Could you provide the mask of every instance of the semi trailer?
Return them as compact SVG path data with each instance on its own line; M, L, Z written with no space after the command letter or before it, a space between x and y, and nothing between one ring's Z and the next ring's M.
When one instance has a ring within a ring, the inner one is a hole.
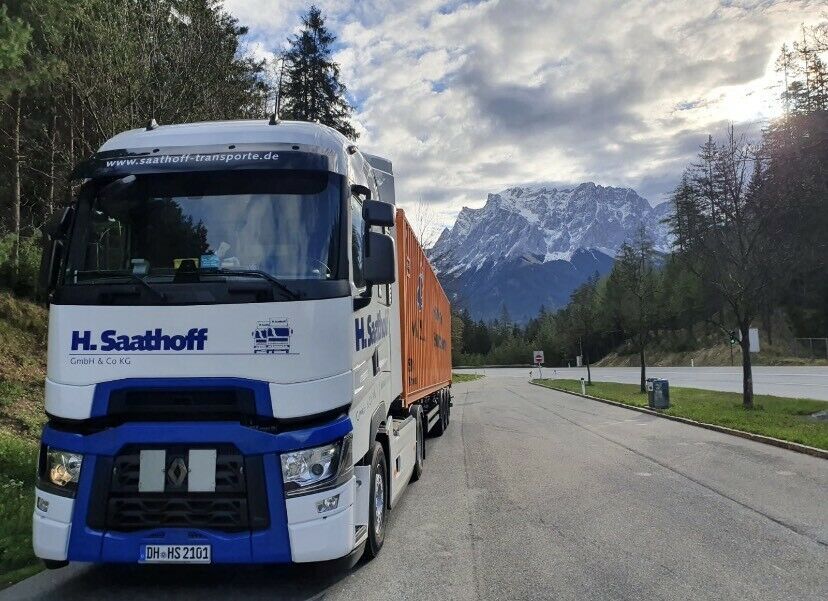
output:
M451 317L449 303L402 210L396 209L392 162L360 151L350 140L322 124L269 120L148 126L116 135L73 171L78 184L74 203L50 222L41 276L50 306L45 411L33 520L33 550L51 569L73 562L168 563L302 563L375 557L383 546L389 515L408 484L423 475L426 436L442 434L449 424L451 401Z

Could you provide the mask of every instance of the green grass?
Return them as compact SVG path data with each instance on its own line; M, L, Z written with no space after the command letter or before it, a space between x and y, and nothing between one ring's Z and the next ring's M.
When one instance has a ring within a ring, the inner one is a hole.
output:
M663 413L687 418L702 422L768 436L828 450L828 422L811 420L807 416L815 412L828 409L828 402L808 399L800 399L760 395L754 396L754 409L744 409L741 404L742 398L740 393L711 391L691 388L670 387L671 407ZM589 395L639 407L647 407L647 395L640 393L638 385L603 382L595 382L586 388ZM581 380L546 379L534 381L544 386L580 393Z
M8 433L0 432L0 589L40 571L42 567L33 554L31 537L32 515L34 504L34 490L38 444L32 441L25 440Z
M7 292L0 290L0 590L41 570L42 566L33 554L31 536L38 439L45 416L43 405L47 327L47 310L34 303L16 298Z
M484 376L480 374L458 373L452 373L452 383L460 383L471 382L483 378Z

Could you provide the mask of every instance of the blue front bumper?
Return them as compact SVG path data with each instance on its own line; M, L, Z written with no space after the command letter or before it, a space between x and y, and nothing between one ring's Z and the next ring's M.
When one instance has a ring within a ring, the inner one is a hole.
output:
M67 559L71 561L96 562L138 562L142 544L211 544L213 563L290 563L292 559L279 455L283 452L318 446L341 438L353 429L348 416L342 416L326 424L306 429L272 434L230 422L212 422L128 423L88 435L70 433L46 426L43 433L43 444L84 454L81 475L72 513ZM226 532L195 528L158 528L128 532L118 532L95 529L88 526L90 507L98 507L93 498L105 493L95 481L96 463L100 458L113 457L127 445L154 447L169 445L209 445L232 444L245 456L261 456L263 460L269 521L268 528L254 531Z

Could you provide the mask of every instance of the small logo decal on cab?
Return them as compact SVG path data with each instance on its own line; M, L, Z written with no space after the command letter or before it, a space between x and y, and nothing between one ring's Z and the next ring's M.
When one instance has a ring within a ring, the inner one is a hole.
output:
M259 321L256 328L253 333L253 350L254 354L290 354L291 336L293 332L287 319L271 319L269 320Z

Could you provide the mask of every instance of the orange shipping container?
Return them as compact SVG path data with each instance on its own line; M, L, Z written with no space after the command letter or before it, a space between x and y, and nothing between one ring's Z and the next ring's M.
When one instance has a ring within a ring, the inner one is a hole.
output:
M401 326L401 352L403 364L403 402L407 406L451 384L451 317L449 301L413 231L402 210L398 209L396 216L396 233Z

